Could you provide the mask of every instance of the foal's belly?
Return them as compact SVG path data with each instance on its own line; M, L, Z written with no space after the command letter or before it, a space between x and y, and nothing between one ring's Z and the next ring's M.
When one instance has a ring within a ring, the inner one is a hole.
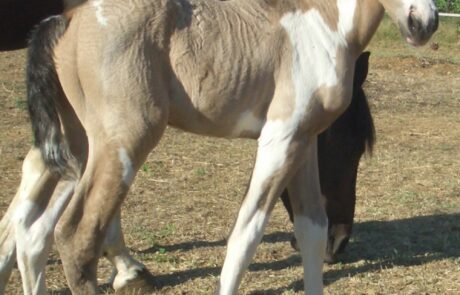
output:
M237 104L237 101L226 100L222 98L211 97L198 101L193 101L186 97L178 97L176 96L171 98L169 120L169 125L183 130L189 132L204 135L217 137L244 138L258 138L262 128L265 123L265 114L263 109L249 102Z

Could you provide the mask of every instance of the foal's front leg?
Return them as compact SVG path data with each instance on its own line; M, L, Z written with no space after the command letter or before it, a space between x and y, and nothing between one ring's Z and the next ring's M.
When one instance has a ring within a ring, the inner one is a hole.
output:
M304 279L305 289L307 294L322 294L323 290L322 279L322 271L326 248L327 240L327 224L328 222L323 199L320 188L319 175L317 156L317 146L315 137L315 143L308 146L307 153L307 159L290 181L288 185L289 196L294 215L294 229L300 250L302 258L304 270Z
M220 279L218 294L236 294L243 274L250 262L262 237L263 232L275 203L290 178L305 160L305 150L309 146L316 143L305 140L306 136L297 136L286 131L290 124L279 121L268 121L263 129L259 141L255 166L248 190L240 210L234 227L228 241L227 253ZM321 279L316 285L322 285ZM321 268L316 271L321 272Z

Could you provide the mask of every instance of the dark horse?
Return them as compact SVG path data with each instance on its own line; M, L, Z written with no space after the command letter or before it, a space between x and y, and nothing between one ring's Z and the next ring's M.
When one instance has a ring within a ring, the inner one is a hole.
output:
M351 233L354 216L356 196L356 183L359 161L366 149L371 153L375 139L375 129L365 93L362 86L366 79L368 71L369 52L363 52L356 62L353 86L353 94L351 103L347 110L324 132L319 135L318 142L318 155L321 189L326 201L326 210L329 221L327 250L325 260L333 263L337 254L343 251L348 242ZM287 210L291 221L293 221L293 215L287 190L281 196L283 203ZM296 241L294 237L290 243L297 249Z
M2 0L0 3L0 51L20 49L26 46L28 37L31 29L43 19L49 16L62 13L64 9L64 4L63 0L47 0L43 1L31 0Z
M61 14L70 10L74 7L86 1L87 0L4 0L0 0L0 51L4 51L22 49L26 47L29 36L33 28L42 20L53 15Z

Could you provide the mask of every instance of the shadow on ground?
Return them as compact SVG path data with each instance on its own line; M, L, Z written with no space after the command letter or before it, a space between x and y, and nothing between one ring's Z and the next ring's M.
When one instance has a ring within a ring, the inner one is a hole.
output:
M372 221L355 224L351 241L345 252L338 260L343 264L349 264L362 261L358 266L346 267L342 269L331 270L324 273L324 284L328 285L344 277L351 277L363 273L378 271L383 268L391 268L397 266L414 266L444 259L460 257L460 213L454 214L445 214L415 217L406 219L387 221ZM303 291L303 283L301 279L283 288L262 290L252 293L256 294L280 294L288 290ZM297 265L300 265L300 260L296 260Z
M327 271L324 275L324 283L328 285L344 277L350 277L363 273L377 271L383 268L391 268L395 266L408 266L419 265L448 258L460 258L460 213L456 214L445 214L416 217L405 219L389 221L372 221L355 224L352 239L345 252L340 258L341 264L351 264L359 261L363 261L359 266ZM196 278L210 276L218 276L220 272L220 267L211 267L207 268L197 268L165 275L157 275L151 279L152 285L159 289L169 286L175 286ZM156 251L160 248L164 248L168 251L187 251L195 248L225 246L225 240L218 241L201 241L187 242L168 246L158 245L138 252L151 253ZM283 260L263 263L252 263L249 268L250 271L280 270L292 266L301 266L301 259L297 253ZM303 280L298 280L283 288L260 290L251 294L280 294L288 290L298 291L303 289ZM262 241L268 243L281 242L288 242L291 237L291 233L276 232L265 236ZM68 290L61 290L52 294L67 294ZM107 291L108 286L101 286L101 292ZM286 243L286 248L290 246Z

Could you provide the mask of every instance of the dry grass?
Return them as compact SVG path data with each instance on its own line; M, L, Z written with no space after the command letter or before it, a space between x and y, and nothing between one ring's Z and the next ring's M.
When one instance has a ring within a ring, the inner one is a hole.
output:
M356 224L352 240L341 263L325 267L326 294L460 294L460 67L456 60L460 60L458 43L442 52L442 58L426 50L413 56L413 50L399 45L382 47L382 41L378 40L372 45L371 70L366 86L377 128L377 144L374 156L363 160L359 170ZM123 224L127 243L137 258L144 262L156 277L157 294L211 294L215 287L225 252L223 239L230 229L246 186L254 159L255 143L251 141L204 138L168 129L161 143L142 168L123 207ZM19 182L21 161L31 143L27 117L24 109L23 52L0 53L0 156L0 212L4 212ZM282 207L277 204L266 233L241 287L241 294L300 294L302 288L300 258L290 247L288 242L292 228ZM67 290L58 254L53 251L47 270L48 287L58 294ZM22 294L20 279L15 269L7 294ZM104 285L111 271L107 261L100 261L100 283Z

